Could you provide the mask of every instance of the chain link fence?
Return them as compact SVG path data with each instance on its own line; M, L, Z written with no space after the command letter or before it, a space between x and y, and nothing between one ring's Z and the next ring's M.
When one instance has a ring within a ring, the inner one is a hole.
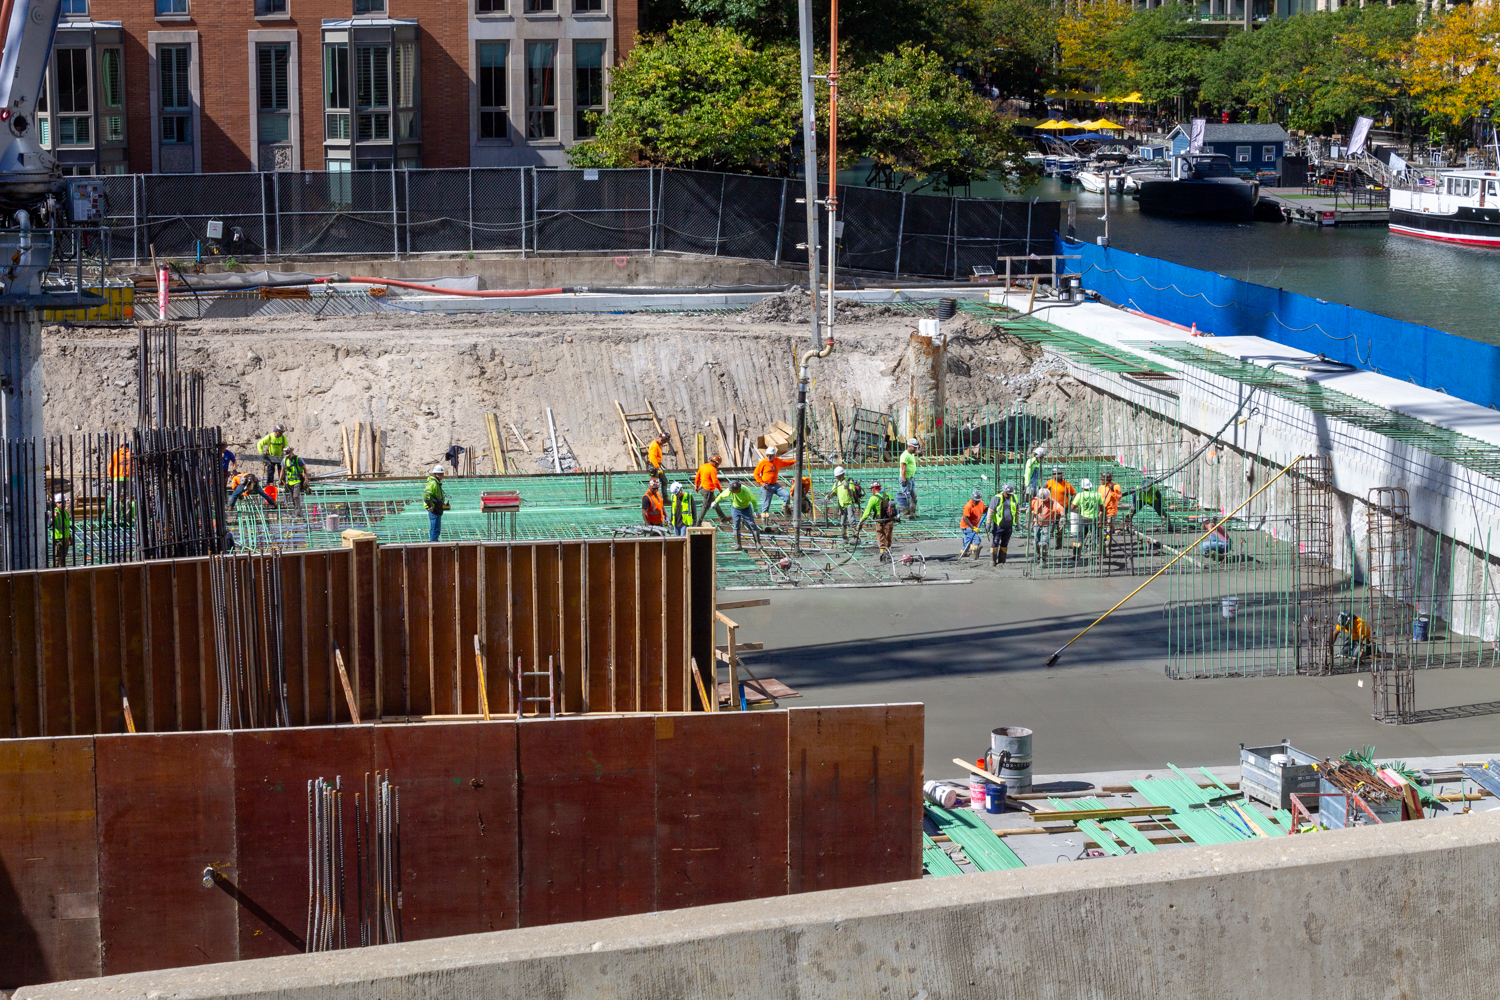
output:
M105 176L104 251L112 261L140 263L152 258L233 257L240 261L297 258L512 252L527 255L634 252L709 255L796 265L806 263L805 187L800 180L654 168L570 169L521 167L426 170ZM966 278L975 266L994 266L997 256L1049 255L1060 218L1059 203L953 198L858 187L840 189L839 263L841 269L923 277Z

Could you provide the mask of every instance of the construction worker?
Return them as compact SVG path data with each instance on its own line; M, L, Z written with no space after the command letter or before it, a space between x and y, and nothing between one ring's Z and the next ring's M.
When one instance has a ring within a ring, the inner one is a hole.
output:
M669 489L668 523L676 536L685 536L688 528L696 524L697 514L696 496L690 491L685 489L681 482L673 482Z
M670 440L668 435L663 434L649 442L647 450L647 459L648 471L654 476L660 477L665 481L663 465L663 448Z
M961 557L970 555L971 548L976 561L981 552L983 536L981 533L988 507L984 502L981 491L974 490L970 499L964 506L960 520L963 542Z
M877 540L879 547L879 556L882 560L888 557L893 541L893 530L897 515L895 506L883 491L880 482L871 482L870 493L865 505L859 526L861 529L865 521L874 518Z
M52 546L52 566L57 567L65 565L66 556L72 542L72 518L64 502L64 495L60 493L53 496L48 512L48 531Z
M257 449L264 463L265 483L276 483L283 453L287 443L284 425L277 423L271 432L261 438L257 444Z
M900 490L898 497L898 504L901 508L902 516L915 519L917 512L917 493L915 480L917 469L919 444L916 437L908 438L906 450L899 456Z
M847 539L849 523L858 511L863 492L857 482L848 478L845 470L841 465L834 468L834 483L828 496L832 509L836 510L841 531L841 538Z
M1099 493L1095 490L1091 481L1086 477L1080 480L1081 489L1077 492L1072 502L1072 509L1079 513L1078 529L1073 538L1073 548L1075 560L1079 557L1082 548L1092 537L1102 511L1103 501Z
M694 481L694 488L702 494L703 505L697 516L695 524L700 524L708 515L710 508L713 508L721 522L725 519L722 509L716 505L716 499L722 488L718 475L718 471L722 461L721 455L714 454L698 468Z
M1372 630L1364 619L1348 612L1342 612L1338 614L1333 639L1337 639L1339 635L1343 635L1342 655L1353 658L1357 663L1370 657L1374 650Z
M736 478L730 481L727 488L714 499L715 504L726 498L731 499L731 509L736 547L742 549L741 525L748 525L757 546L760 546L760 535L756 517L755 497L753 492L743 480Z
M283 485L288 489L290 498L295 506L302 493L306 491L307 475L305 463L295 452L294 448L289 446L285 449L282 459Z
M227 481L232 474L237 471L237 457L235 453L226 446L223 451L221 458L222 470Z
M1026 462L1023 472L1023 487L1027 496L1034 496L1037 489L1043 484L1041 463L1046 451L1045 445L1038 445L1033 449L1031 457Z
M1114 521L1117 515L1119 502L1122 497L1122 490L1115 481L1112 472L1106 470L1103 474L1103 480L1099 488L1099 493L1103 508L1102 534L1101 543L1107 545L1111 542L1113 535Z
M130 441L126 441L114 450L107 463L107 469L111 482L111 506L113 510L113 520L121 524L130 524L132 506L130 484L133 464Z
M642 510L644 523L652 526L662 526L665 521L665 501L661 491L661 481L657 478L653 477L642 499Z
M1222 522L1216 526L1200 545L1200 550L1203 555L1208 556L1227 557L1232 545L1231 539Z
M275 498L267 493L261 485L253 472L239 472L231 479L230 486L232 491L228 508L233 509L241 497L247 494L259 495L269 507L273 508L277 506Z
M1077 491L1064 477L1064 469L1060 466L1055 466L1052 471L1052 477L1044 484L1054 499L1065 510L1071 509L1073 498Z
M1060 527L1064 511L1060 504L1054 499L1050 490L1044 486L1039 487L1031 504L1032 544L1039 560L1045 558L1049 536L1056 536L1060 548Z
M423 493L423 504L429 514L430 533L429 542L437 542L440 538L443 513L450 508L443 487L445 468L439 463L432 467L427 478Z
M1164 492L1155 481L1136 493L1132 517L1144 507L1148 507L1154 510L1163 523L1166 532L1171 533L1172 529L1169 515L1167 511Z
M780 470L796 465L795 460L778 458L776 448L772 446L765 449L765 456L754 468L754 479L762 490L761 516L768 516L772 501L778 497L782 500L784 513L790 513L791 493L779 483Z
M1019 520L1018 502L1013 484L1006 483L1002 488L1001 492L994 497L991 505L990 526L992 549L992 565L997 566L1006 562L1008 546L1013 530Z

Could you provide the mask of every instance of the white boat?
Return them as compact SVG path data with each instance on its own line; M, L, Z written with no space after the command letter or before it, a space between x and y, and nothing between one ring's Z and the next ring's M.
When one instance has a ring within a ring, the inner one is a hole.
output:
M1500 247L1500 172L1479 170L1457 170L1440 173L1435 184L1409 189L1392 189L1389 194L1390 202L1389 230L1393 233L1473 246Z
M1094 193L1104 193L1109 185L1109 177L1102 172L1094 170L1083 170L1076 173L1076 178L1081 187L1086 191Z

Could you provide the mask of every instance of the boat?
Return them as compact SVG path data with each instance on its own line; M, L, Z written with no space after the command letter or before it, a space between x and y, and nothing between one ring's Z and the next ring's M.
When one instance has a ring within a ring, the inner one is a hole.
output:
M1106 173L1101 170L1090 169L1079 171L1076 175L1077 181L1084 190L1093 193L1104 193L1109 183L1109 179Z
M1415 189L1393 189L1389 192L1390 208L1389 230L1394 233L1466 245L1500 247L1500 172L1479 170L1458 170L1440 173L1434 185Z
M1169 217L1215 219L1229 221L1252 221L1259 198L1259 182L1240 178L1235 173L1228 156L1221 154L1192 153L1173 157L1171 175L1165 178L1141 179L1137 196L1142 213Z

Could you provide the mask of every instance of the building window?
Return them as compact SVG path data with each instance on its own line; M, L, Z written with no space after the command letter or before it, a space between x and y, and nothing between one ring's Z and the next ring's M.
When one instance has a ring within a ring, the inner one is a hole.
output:
M1251 146L1236 146L1236 152L1235 156L1236 162L1243 163L1247 163L1251 161Z
M383 45L355 46L356 106L355 140L359 142L390 141L390 47Z
M100 55L101 74L100 85L101 98L105 107L114 108L123 106L123 96L122 49L114 47L102 49Z
M257 18L278 15L285 15L288 11L287 0L254 0L255 15Z
M189 70L191 51L189 46L160 46L158 50L159 84L159 103L161 130L161 142L165 144L183 144L192 142L191 123L191 96L189 90Z
M549 13L556 10L555 0L525 0L525 11L528 13Z
M383 14L386 10L386 4L385 0L354 0L354 12L356 15L371 14Z
M85 48L60 48L53 51L58 103L56 126L56 137L58 146L87 146L92 144L92 119L90 115L90 91L89 72L90 50Z
M508 45L503 42L487 42L478 44L479 135L481 139L508 139L506 61Z
M1262 156L1261 158L1263 162L1274 162L1276 158L1276 147L1273 145L1267 145L1262 147Z
M89 7L88 0L62 0L61 13L64 18L87 18L89 14Z
M168 16L184 16L188 14L188 0L156 0L155 8L157 17Z
M349 77L349 50L347 44L324 44L324 65L325 87L324 99L325 115L325 140L347 141L351 135Z
M505 0L476 0L475 5L475 14L484 14L503 13L506 9L505 4Z
M289 44L262 44L257 47L257 64L258 115L257 128L259 144L266 145L288 141L290 136L289 81Z
M596 124L589 119L589 113L602 113L604 109L604 79L603 64L605 43L601 41L575 42L575 70L574 93L575 115L575 139L592 138L596 133Z
M556 137L555 87L555 44L551 42L526 42L527 121L527 139L552 139Z
M397 140L415 140L419 138L418 119L416 109L417 47L415 42L396 42L392 48L393 74L395 81L397 117Z
M573 9L575 13L599 13L603 11L603 0L574 0L574 4Z

